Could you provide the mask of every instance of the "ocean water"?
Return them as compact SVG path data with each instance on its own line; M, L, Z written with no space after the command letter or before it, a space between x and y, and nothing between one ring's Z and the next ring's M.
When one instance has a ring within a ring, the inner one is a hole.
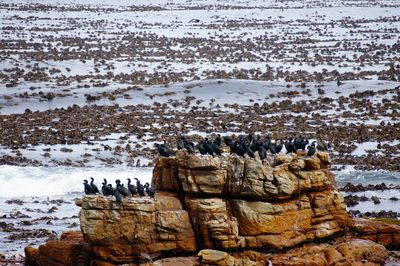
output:
M116 179L120 179L125 184L127 178L139 178L142 183L151 182L152 168L148 167L93 167L89 168L67 167L26 167L3 165L0 168L0 198L15 198L29 196L35 196L39 197L48 196L60 196L83 191L83 180L93 176L98 187L101 187L101 183L105 177L108 182L114 184ZM343 170L335 172L338 187L343 186L349 182L355 184L378 184L384 182L387 184L400 184L400 172L378 171L363 171L355 170L351 167L347 167Z
M361 184L365 185L372 184L379 184L383 182L387 185L392 184L396 185L400 184L400 172L394 172L382 170L366 171L356 170L351 166L346 166L345 169L338 171L334 171L336 178L337 184L339 187L343 186L349 182L355 184Z
M88 178L89 182L90 177L94 177L96 185L100 188L104 178L110 183L114 185L116 179L120 179L123 183L127 182L126 178L138 178L142 183L151 182L152 168L146 167L117 167L119 168L105 167L82 168L74 167L26 167L3 165L0 168L0 198L15 198L27 196L60 196L83 191L83 180Z

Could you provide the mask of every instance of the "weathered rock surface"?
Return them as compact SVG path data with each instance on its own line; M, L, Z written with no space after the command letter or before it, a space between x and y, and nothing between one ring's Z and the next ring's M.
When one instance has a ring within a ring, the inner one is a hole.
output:
M354 239L334 245L329 245L325 244L317 245L307 245L303 247L297 248L285 253L271 256L267 256L270 261L273 265L288 265L292 266L311 265L319 266L322 265L379 265L387 259L388 253L384 246L368 240Z
M136 259L142 259L146 257L158 256L163 252L171 251L182 252L196 251L197 249L193 230L190 222L188 213L184 209L176 194L165 192L158 192L155 200L147 198L139 198L125 199L121 205L117 205L117 203L102 196L84 196L81 203L80 222L83 235L86 241L91 244L91 247L96 256L104 260L121 263L130 262Z
M217 196L244 197L262 200L279 199L285 199L304 191L308 191L323 190L334 187L335 183L334 179L326 167L330 160L328 154L319 152L314 156L310 158L293 155L279 155L275 157L274 167L267 162L262 162L259 160L235 156L217 157L189 155L185 151L181 150L176 154L176 158L160 158L156 161L153 179L153 184L158 185L159 189L174 191L178 192L181 184L183 191L189 194ZM173 175L178 176L178 180L174 180Z
M400 249L400 226L398 225L387 224L383 222L378 221L374 221L360 218L354 218L355 223L353 228L360 238L367 239L383 245L389 248Z
M156 199L131 197L123 200L122 204L117 204L114 199L101 196L85 196L76 202L80 207L81 235L65 233L60 240L50 241L36 250L27 247L27 261L45 265L83 265L89 261L91 265L108 266L122 263L148 265L221 265L244 266L265 265L269 260L275 265L357 265L364 262L370 265L382 263L388 255L385 247L399 247L399 227L358 219L354 220L348 215L342 195L337 191L334 177L328 168L330 161L328 153L317 152L315 156L305 157L302 153L277 156L269 162L234 156L215 157L190 155L180 150L174 158L158 158L155 163L152 182L157 188ZM321 244L328 236L331 244ZM274 251L274 254L262 252ZM311 244L318 240L318 244Z

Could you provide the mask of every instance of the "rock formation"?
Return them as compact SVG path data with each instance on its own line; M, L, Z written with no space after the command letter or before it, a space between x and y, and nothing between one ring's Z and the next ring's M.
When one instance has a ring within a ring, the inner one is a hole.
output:
M109 265L127 263L146 263L156 265L264 265L268 260L275 265L328 265L346 263L353 265L361 261L367 261L372 265L381 263L389 256L386 247L400 248L400 227L361 219L355 220L348 215L342 196L336 188L334 176L328 169L330 159L327 153L317 152L313 157L307 157L303 154L279 155L268 161L231 156L214 157L190 155L180 150L174 158L160 158L155 161L152 184L157 187L156 199L132 197L124 199L122 204L117 204L113 199L100 196L85 196L76 203L81 206L80 217L82 237L71 241L62 240L50 241L37 251L27 247L27 259L48 266L46 260L56 262L60 265L78 265L76 259L98 265ZM71 250L62 254L56 252L62 246L61 242Z

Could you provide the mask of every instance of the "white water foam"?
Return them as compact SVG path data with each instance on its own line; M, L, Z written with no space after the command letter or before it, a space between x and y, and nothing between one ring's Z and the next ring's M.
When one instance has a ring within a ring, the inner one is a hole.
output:
M24 167L4 165L0 167L0 197L42 196L66 195L70 193L83 191L83 180L91 177L95 177L95 184L100 188L104 177L110 183L115 184L115 180L119 179L125 184L127 178L139 178L142 183L151 182L152 168L147 167L139 168L119 167L121 168L108 168L104 167L94 168L50 167Z
M392 184L396 184L394 185L400 184L400 172L394 172L382 170L377 170L367 171L357 170L352 166L346 166L345 169L338 171L334 171L338 185L340 186L344 185L348 182L354 184L365 184L363 185L372 184L379 184L383 182L387 184L387 185Z

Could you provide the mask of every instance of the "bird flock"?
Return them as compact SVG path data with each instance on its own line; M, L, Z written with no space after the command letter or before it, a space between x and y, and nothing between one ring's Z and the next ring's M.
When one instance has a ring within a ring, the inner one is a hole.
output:
M114 196L117 202L118 203L122 203L123 198L133 196L137 196L141 197L148 196L154 199L155 192L155 188L151 187L149 183L142 184L138 178L134 178L136 181L136 185L132 184L130 177L126 180L128 181L126 188L119 179L115 180L116 186L114 187L110 184L108 184L106 179L102 182L101 193L98 188L94 182L94 178L92 176L90 184L86 178L83 182L84 186L84 194L89 195L102 194L107 197L110 196Z
M219 133L212 141L207 137L195 144L194 142L188 140L186 136L182 134L179 134L177 142L177 149L180 150L185 149L190 154L195 154L197 149L201 155L221 156L223 152L223 144L229 148L231 154L236 154L243 157L247 156L251 158L255 158L257 153L262 161L266 160L269 153L270 155L280 154L285 146L286 153L295 153L300 150L304 151L307 150L307 156L313 156L317 150L324 151L328 151L331 147L330 143L326 144L321 138L317 138L317 141L310 141L302 136L291 138L285 141L281 139L272 141L270 133L263 137L259 134L238 135L238 137L228 136L221 137ZM162 144L155 143L155 146L161 156L166 157L175 155L175 151L169 147L166 143Z

